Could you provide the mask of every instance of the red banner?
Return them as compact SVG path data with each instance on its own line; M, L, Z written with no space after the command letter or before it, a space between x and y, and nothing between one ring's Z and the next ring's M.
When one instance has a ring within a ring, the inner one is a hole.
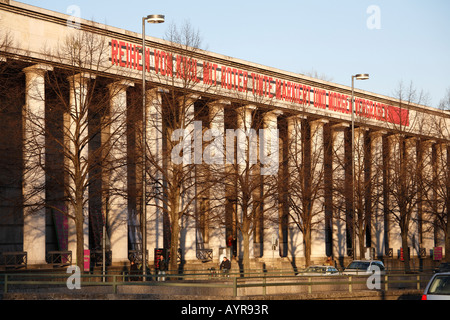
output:
M221 89L246 93L251 93L252 95L302 105L306 107L312 106L319 109L346 114L351 114L351 99L349 95L343 94L290 81L274 78L263 74L251 73L241 69L225 66L206 61L200 62L194 58L154 49L146 48L145 59L146 71L154 70L156 74L165 77L181 79L210 86L220 86ZM398 107L355 97L355 115L368 119L386 122L398 125L409 126L409 110ZM136 45L123 41L111 39L111 63L116 66L141 71L143 59L142 46ZM153 64L150 58L153 53Z

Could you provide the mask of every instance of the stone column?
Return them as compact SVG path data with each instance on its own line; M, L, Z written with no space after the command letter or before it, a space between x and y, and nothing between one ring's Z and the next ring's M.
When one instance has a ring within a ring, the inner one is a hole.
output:
M346 253L346 209L347 211L345 192L345 176L346 172L345 167L345 131L350 125L347 123L340 123L332 126L332 170L333 178L332 180L333 188L332 192L333 202L332 245L333 256L336 258L339 257L344 257Z
M287 184L290 191L289 194L289 200L295 204L295 207L302 208L301 194L303 177L302 170L303 164L302 128L302 124L305 118L306 117L297 115L286 118L288 127L287 133L288 137L288 180ZM294 259L304 258L303 234L294 221L300 219L298 212L290 208L291 212L289 219L288 244L288 256ZM292 217L294 216L295 220Z
M367 187L365 177L365 133L368 129L364 127L360 127L355 129L354 157L353 161L355 178L354 176L354 195L356 219L356 233L354 236L357 238L352 242L355 246L354 250L356 250L356 256L362 259L364 258L365 252L360 252L361 242L363 242L362 247L365 248L365 226L367 217L366 213L366 189Z
M163 161L163 140L162 99L162 89L158 88L154 88L147 91L146 101L148 110L147 128L147 151L149 159L147 164L148 180L147 191L152 195L149 200L147 207L147 245L149 261L154 261L154 248L164 248L164 196L163 192L164 188Z
M312 197L314 198L314 202L312 206L312 223L313 227L311 241L311 259L318 258L325 258L326 254L325 231L324 193L324 125L329 121L322 119L310 121L311 135L311 164L312 176L311 180L312 192Z
M226 107L232 104L227 100L218 100L212 102L208 105L209 109L210 123L210 135L206 137L212 139L209 148L205 148L204 156L210 159L202 159L210 169L211 178L216 182L209 192L210 210L209 215L210 219L205 219L209 225L209 248L213 250L213 257L216 262L221 262L219 255L219 248L226 247L226 226L220 221L225 221L226 185L224 181L225 167L225 161L226 157L225 152L224 137L225 133L224 112Z
M51 66L41 65L34 65L24 69L26 79L23 134L24 144L24 152L23 156L24 160L23 186L24 206L23 249L27 254L28 264L46 264L45 257L46 242L45 237L45 159L45 73L52 70Z
M383 196L383 136L386 135L386 131L375 131L370 133L371 149L371 190L370 190L372 197L372 215L371 213L372 221L371 225L372 227L371 231L372 237L372 247L375 248L375 252L376 256L383 256L386 250L385 246L385 242L383 229L384 223Z
M74 174L77 170L82 170L86 173L86 167L88 160L88 114L89 108L87 98L90 80L96 77L88 73L82 73L67 77L70 85L69 110L64 116L65 138L65 143L66 147L72 155L81 152L77 158L78 165L78 169L75 168L75 164L73 160L66 157L65 162L65 167L73 174L66 176L67 182L70 186L71 193L69 197L74 200L75 198L73 191L75 187ZM88 189L86 185L86 179L90 178L86 176L82 182L84 190L83 197L83 214L84 224L83 228L84 238L84 250L89 249L89 226L88 195ZM77 242L76 235L76 227L73 219L69 219L69 224L68 247L70 252L72 250L73 262L76 263ZM68 203L68 214L73 217L75 212L73 205Z
M253 113L256 108L254 105L247 105L237 109L237 148L236 152L237 183L237 223L242 225L243 219L243 210L242 205L246 202L243 198L243 194L242 189L249 186L249 182L243 178L248 175L249 179L255 179L251 176L255 173L247 172L245 170L256 170L257 158L257 138L256 133L252 127L252 123ZM243 247L242 232L238 236L238 254L242 259L244 252L242 251L247 249ZM254 238L253 233L249 235L249 255L250 259L254 258L254 245L253 247ZM250 190L250 194L246 195L250 197L254 197L254 190ZM254 201L251 201L248 210L250 213ZM253 221L254 224L257 221Z
M419 235L418 216L418 193L420 181L418 180L417 167L417 138L413 137L406 138L405 144L407 161L407 181L410 181L411 184L409 192L415 195L411 199L411 204L412 208L410 208L411 212L408 235L408 245L410 252L411 260L415 254L417 257L419 244L418 239ZM406 247L403 254L406 254L408 249Z
M184 255L184 260L196 260L197 240L197 228L196 223L197 207L198 203L197 198L195 180L195 164L202 161L197 157L201 156L201 152L196 145L203 138L201 137L202 131L201 124L195 123L195 102L200 97L193 95L180 98L180 110L185 110L184 137L184 142L190 145L189 152L183 155L184 164L183 167L184 174L183 183L183 189L181 197L181 209L187 213L182 218L180 234L180 245Z
M120 81L109 84L110 97L109 134L109 138L107 142L111 147L109 158L111 171L109 173L109 196L108 217L107 217L112 254L112 263L120 263L128 261L128 199L127 144L127 88L135 84L128 81Z
M278 197L277 183L278 177L280 154L279 134L278 125L278 116L283 112L276 110L265 113L263 120L263 130L260 130L259 139L259 151L260 165L261 167L260 172L262 180L262 189L264 194L263 213L263 257L267 259L276 258L280 258L280 253L279 249L280 243L280 226L281 220L279 216Z
M419 195L423 201L419 201L419 239L418 239L420 248L425 248L428 255L434 246L433 222L433 208L429 199L433 199L433 191L426 187L419 191ZM424 185L432 184L433 182L435 172L433 167L434 165L433 152L434 146L436 142L433 140L427 140L420 143L420 155L421 157L419 161L421 161L419 174L420 174Z
M445 184L447 180L448 160L448 144L444 142L440 142L435 145L436 150L435 177L436 184L440 184L439 188L442 190L448 188ZM445 255L445 238L444 229L437 227L438 223L437 221L433 221L435 224L434 231L434 235L435 241L434 246L438 247L442 247L443 255ZM445 208L445 201L447 200L442 198L445 193L441 191L435 191L433 196L436 206L434 213L442 213ZM436 220L436 218L432 219Z
M401 232L398 224L395 218L399 213L397 206L397 203L393 194L397 192L398 185L400 177L401 158L400 156L403 150L401 141L405 138L402 134L393 134L388 137L388 145L389 149L388 151L389 155L387 171L388 171L388 179L387 183L388 187L388 216L387 218L389 225L387 229L387 240L391 249L392 247L395 257L397 252L401 247Z

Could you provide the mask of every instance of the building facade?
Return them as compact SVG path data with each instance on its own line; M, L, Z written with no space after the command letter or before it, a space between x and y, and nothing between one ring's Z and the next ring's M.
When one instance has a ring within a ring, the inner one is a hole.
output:
M210 260L217 262L230 244L237 257L261 261L294 261L299 267L310 261L324 261L326 257L396 257L406 242L412 257L429 257L436 247L445 247L449 193L448 156L448 113L410 102L240 60L174 42L147 37L144 53L141 34L71 17L13 1L0 1L0 92L1 133L0 194L0 252L26 251L29 264L46 264L48 253L54 251L100 250L106 242L113 264L122 264L140 252L145 241L151 263L156 249L176 248L185 263ZM143 75L146 79L145 96L143 92Z

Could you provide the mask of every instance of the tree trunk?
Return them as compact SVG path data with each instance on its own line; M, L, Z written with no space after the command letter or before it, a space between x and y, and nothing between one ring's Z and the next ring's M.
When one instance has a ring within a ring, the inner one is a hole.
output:
M404 263L404 268L405 272L410 272L410 259L408 249L408 229L409 228L405 227L405 230L402 231L402 236L401 234L402 240L403 255Z
M449 213L447 216L447 223L446 228L447 228L445 236L445 256L444 261L450 263L450 210Z
M358 223L358 233L359 251L359 257L360 259L364 259L365 255L365 229L362 224L362 221ZM358 220L362 220L361 218Z
M250 247L250 236L247 229L242 231L243 243L243 267L244 273L250 271L250 253L249 255Z
M79 212L80 208L79 209L78 206L74 209L77 210L76 215L75 223L76 231L76 242L77 240L76 249L77 247L76 256L77 266L80 268L81 272L84 272L84 227L84 219L82 209L81 207L81 212Z
M179 240L180 228L179 223L179 219L174 219L172 225L171 239L170 250L170 254L169 271L177 271L178 267L177 259L178 255Z
M308 227L306 229L305 227L303 242L304 242L305 256L305 262L306 266L309 266L311 263L311 229L312 228Z

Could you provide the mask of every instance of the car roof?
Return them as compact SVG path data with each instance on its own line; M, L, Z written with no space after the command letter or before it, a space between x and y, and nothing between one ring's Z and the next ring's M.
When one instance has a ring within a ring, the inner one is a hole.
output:
M450 272L439 272L441 273L437 273L433 276L441 276L443 275L448 276L446 275L450 276Z

